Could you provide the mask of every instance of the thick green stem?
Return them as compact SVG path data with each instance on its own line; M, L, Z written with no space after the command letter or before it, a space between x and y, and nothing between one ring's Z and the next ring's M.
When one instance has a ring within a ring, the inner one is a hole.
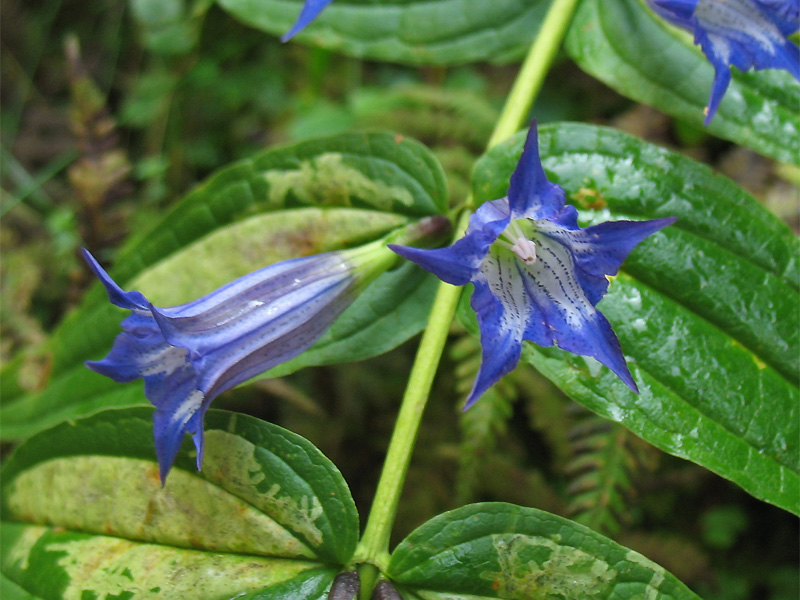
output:
M391 532L418 430L462 289L442 282L437 292L426 329L422 337L387 453L383 469L363 537L353 558L353 563L368 563L385 572L389 559L389 544ZM566 31L578 0L554 0L541 27L540 31L525 60L488 145L492 147L522 128L539 90ZM466 229L469 213L463 213L455 232L455 238L460 237ZM366 600L370 597L373 585L362 585L361 599Z

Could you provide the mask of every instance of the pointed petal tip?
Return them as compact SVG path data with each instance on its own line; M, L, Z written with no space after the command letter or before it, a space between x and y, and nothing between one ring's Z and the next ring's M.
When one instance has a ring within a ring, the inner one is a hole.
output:
M96 262L94 258L90 252L85 247L81 247L80 250L81 254L86 262L90 264L91 266L91 263Z
M102 281L110 278L105 270L94 257L88 249L82 247L80 250L83 258L93 273Z
M281 42L287 42L305 28L316 19L326 6L332 2L332 0L305 0L304 5L297 20L292 26L288 32L281 37Z
M422 255L419 253L425 251L425 249L417 248L410 246L389 243L386 247L401 257L416 263L419 264L418 261Z
M511 175L508 194L510 213L512 218L552 219L565 205L565 196L563 188L549 181L544 171L539 150L538 131L538 123L534 118L528 131L522 153L516 167Z
M451 246L443 248L427 249L389 244L389 248L400 256L415 263L420 267L433 274L443 281L452 285L465 285L470 282L475 269L472 263L471 254L467 251L462 252L467 236Z
M185 428L180 437L180 442L178 446L174 451L168 450L166 454L157 448L156 450L159 467L159 472L162 488L164 487L168 476L172 469L183 440L186 431ZM197 451L196 466L198 472L202 472L202 465L204 453L204 438L203 440L204 429L202 428L192 436Z
M612 369L612 372L617 375L622 382L635 394L639 394L639 389L627 365L627 360L626 362L623 356L623 362L622 366L620 370Z
M196 467L198 472L202 472L202 465L204 453L204 427L200 427L197 432L193 436L193 440L196 450Z
M132 376L126 366L119 363L107 357L99 361L91 360L84 361L84 365L90 370L94 372L109 378L119 383L126 383L138 378L138 374Z
M162 450L158 446L158 440L156 440L156 450L157 460L159 467L159 472L162 488L165 486L167 478L173 467L178 450L176 449L172 456L165 456Z
M90 370L101 375L109 377L117 382L117 378L113 368L109 368L109 364L105 359L97 361L93 360L88 360L84 361L84 365Z
M115 282L107 272L92 255L87 249L81 247L81 252L84 259L93 273L98 278L105 288L110 302L116 306L129 310L145 309L147 301L142 294L136 291L126 292Z
M289 41L299 33L310 23L312 19L305 19L306 8L304 8L297 20L292 26L280 39L281 43L285 43Z
M639 394L639 389L634 379L621 350L620 349L618 357L620 362L616 364L613 360L607 363L604 361L599 361L605 364L634 394Z
M398 255L411 261L416 262L419 258L424 257L426 252L429 252L430 249L420 248L409 246L389 243L387 247Z
M633 221L633 223L640 223L643 228L648 232L646 237L655 233L667 227L672 225L678 221L678 217L672 216L644 221Z
M475 395L474 393L470 393L465 402L461 410L465 412L471 408L478 401L482 395Z

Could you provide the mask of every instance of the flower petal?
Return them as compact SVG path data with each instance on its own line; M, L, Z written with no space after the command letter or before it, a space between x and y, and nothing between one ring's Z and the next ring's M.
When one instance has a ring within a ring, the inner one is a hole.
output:
M526 138L524 149L518 164L511 177L508 197L512 219L524 218L539 219L550 219L561 210L565 202L565 195L563 190L560 186L550 183L547 179L541 163L538 146L538 130L536 121L533 121Z
M110 353L102 361L87 361L86 366L119 382L130 382L142 377L145 382L145 395L157 409L153 416L156 452L163 484L179 449L185 432L195 433L195 442L198 452L198 466L202 452L202 421L204 413L213 397L207 397L199 390L200 380L199 373L188 359L188 351L184 348L176 347L167 343L152 315L134 313L123 321L124 332L117 337Z
M569 248L546 234L537 234L534 238L537 248L537 260L530 263L517 262L521 279L537 310L532 312L527 326L533 332L541 329L542 322L550 330L545 343L534 337L528 337L528 331L525 338L545 347L551 338L562 349L581 355L593 357L608 367L633 391L639 392L627 367L618 341L605 317L597 311L592 300L584 290Z
M290 260L266 267L244 276L189 304L168 308L150 307L163 334L170 344L188 349L193 359L230 344L242 344L243 337L258 331L260 338L266 339L265 327L280 328L283 316L289 314L296 320L299 314L296 309L320 296L333 292L338 284L354 281L348 264L337 252Z
M560 243L569 249L575 265L575 272L581 286L592 305L596 305L607 291L609 282L606 276L616 275L627 256L640 242L657 231L673 223L678 219L672 217L660 219L643 221L620 221L606 222L583 229L568 229L547 221L536 222L535 227L538 232Z
M515 368L521 355L521 345L525 329L525 319L527 315L525 298L526 294L519 278L509 272L515 268L513 259L506 256L506 260L492 255L484 263L484 275L476 280L471 300L471 305L476 314L479 323L482 355L481 365L472 389L465 403L464 410L469 408L493 385L503 376Z
M780 28L781 32L785 37L800 29L800 4L795 0L755 0L764 14L769 15L770 19Z
M715 69L715 78L705 120L706 125L711 121L731 80L729 66L733 65L743 72L753 68L757 70L769 68L785 69L800 80L800 49L786 39L782 29L787 29L787 22L781 19L782 26L775 22L781 16L766 13L771 8L757 5L748 0L699 0L695 15L698 23L695 32L695 42L699 44Z
M675 24L688 30L693 31L696 24L696 20L693 15L699 0L646 0L653 10L663 18Z
M414 262L444 281L453 285L465 285L471 282L479 271L481 262L491 246L509 223L508 199L505 198L484 203L470 216L468 228L464 236L447 248L425 249L389 244L388 247L399 255Z
M82 254L89 267L102 283L106 289L110 302L119 307L135 311L138 310L148 310L148 301L142 294L136 291L126 292L121 289L111 278L90 253L85 249L81 249Z
M162 484L164 483L187 432L193 434L193 440L197 454L196 462L198 471L201 467L203 454L203 424L204 416L213 398L209 398L196 388L196 371L188 366L174 373L168 378L149 377L145 379L145 392L148 398L157 408L153 415L153 427L156 451Z
M716 112L731 80L730 66L736 66L742 73L752 68L758 70L772 68L786 70L800 81L800 48L785 38L800 28L798 3L784 0L648 0L653 10L666 19L694 33L695 43L699 45L715 70L713 86L706 112L705 125L709 124Z
M92 370L119 382L127 382L164 372L170 372L187 363L185 349L172 347L166 341L152 318L134 314L124 320L122 324L125 332L117 336L111 351L102 361L86 361L86 365ZM135 323L135 333L131 331L131 322Z
M332 0L306 0L297 20L292 27L281 39L282 42L286 42L293 37L312 22Z
M198 371L202 373L198 388L210 395L216 395L231 388L296 356L310 347L328 329L355 297L356 281L350 276L328 277L307 285L305 289L286 296L281 302L266 307L258 319L250 323L247 329L237 328L239 336L207 351L197 360L193 361ZM309 296L308 291L314 291L313 296Z

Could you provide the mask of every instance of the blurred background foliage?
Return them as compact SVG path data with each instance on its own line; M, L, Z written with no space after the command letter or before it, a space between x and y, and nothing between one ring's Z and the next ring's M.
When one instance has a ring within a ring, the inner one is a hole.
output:
M148 0L80 2L73 0L2 0L1 109L0 278L0 357L5 363L17 350L40 342L79 298L92 279L75 252L84 245L109 262L123 238L142 232L172 203L213 170L266 147L320 135L362 129L388 129L418 139L433 149L447 171L453 203L466 196L473 161L482 153L516 68L476 65L453 68L414 68L361 61L271 38L240 24L205 0ZM477 500L500 500L539 508L573 518L654 559L709 600L796 599L800 594L798 521L791 515L759 501L700 467L663 454L624 429L580 408L534 371L522 367L503 380L468 413L459 409L479 366L479 344L454 323L452 340L423 423L396 526L397 539L435 514ZM214 406L249 413L300 433L322 449L344 473L363 516L368 510L416 345L413 341L386 355L363 363L305 370L280 380L261 381L221 396ZM578 120L611 125L709 163L750 191L797 230L797 172L622 98L563 59L550 74L534 113L540 121Z

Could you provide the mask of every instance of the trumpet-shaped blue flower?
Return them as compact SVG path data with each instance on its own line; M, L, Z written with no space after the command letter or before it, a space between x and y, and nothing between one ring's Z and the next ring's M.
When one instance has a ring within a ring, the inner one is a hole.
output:
M203 454L203 421L206 410L217 395L303 352L320 337L371 279L394 263L397 257L386 249L382 240L361 248L295 259L268 266L238 279L199 299L182 305L166 308L154 307L141 292L122 290L87 251L83 251L86 261L105 287L112 304L132 311L122 324L123 329L105 359L86 363L89 368L121 383L144 378L146 396L156 408L153 419L156 450L162 481L166 479L186 432L192 433L200 470Z
M312 22L332 0L305 0L304 5L297 20L291 28L280 40L284 42L288 41Z
M538 152L535 122L528 135L522 157L512 176L507 197L485 203L471 216L465 236L446 248L428 250L390 244L394 251L453 285L475 284L471 302L479 323L483 360L465 408L469 407L491 386L515 367L520 358L523 339L543 346L557 345L564 350L594 358L611 369L632 391L639 392L626 364L618 341L607 320L595 307L606 292L609 284L607 276L616 274L623 260L641 240L676 220L672 218L644 221L624 221L608 222L582 229L577 225L577 209L565 203L564 189L546 180Z
M671 22L694 33L694 42L699 45L716 71L704 123L709 124L717 110L731 79L730 66L734 66L743 72L753 68L757 70L772 68L786 70L800 81L800 48L786 37L800 28L798 0L647 0L654 11Z

